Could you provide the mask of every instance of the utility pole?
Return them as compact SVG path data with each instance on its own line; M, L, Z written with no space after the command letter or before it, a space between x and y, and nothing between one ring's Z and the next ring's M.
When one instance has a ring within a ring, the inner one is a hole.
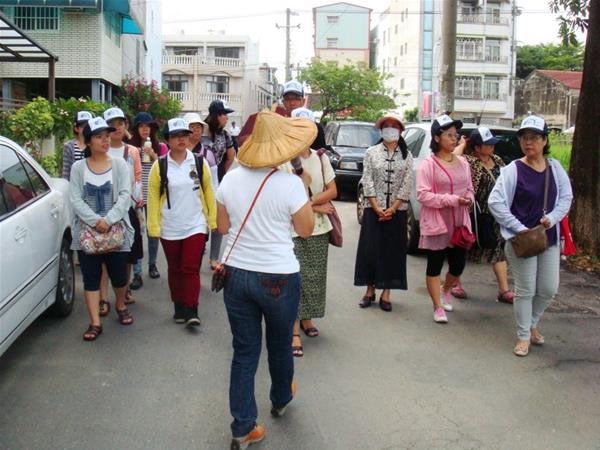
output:
M456 40L457 18L457 0L443 0L442 11L442 39L441 94L441 104L443 111L454 111L455 89L456 57Z
M286 40L285 69L285 82L289 81L291 78L291 70L290 61L291 45L290 28L300 28L300 24L292 26L290 23L290 19L291 15L297 15L297 13L292 13L291 9L287 7L286 12L286 26L275 25L278 29L285 28L286 32Z
M511 42L510 65L511 71L509 79L509 95L512 95L513 93L515 81L515 66L514 68L515 60L515 53L517 52L516 35L516 17L521 15L521 10L516 6L516 2L517 1L513 0L511 7L511 15L512 21L511 25L512 29L512 35Z

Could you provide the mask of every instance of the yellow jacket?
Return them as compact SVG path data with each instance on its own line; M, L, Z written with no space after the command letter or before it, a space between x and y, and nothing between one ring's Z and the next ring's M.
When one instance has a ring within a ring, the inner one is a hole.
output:
M161 229L161 214L162 206L166 200L166 192L160 195L160 171L157 159L152 166L149 176L148 182L147 203L147 228L149 236L154 237L160 237ZM209 229L212 230L217 227L216 212L216 201L211 179L210 168L206 161L207 160L203 160L204 167L201 188L197 190L202 204L203 212L208 223Z

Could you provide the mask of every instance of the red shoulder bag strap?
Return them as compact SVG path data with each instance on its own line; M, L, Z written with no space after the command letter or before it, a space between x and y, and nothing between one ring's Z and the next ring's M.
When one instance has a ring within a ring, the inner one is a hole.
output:
M266 176L259 187L249 207L249 208L231 247L228 252L222 264L224 265L227 261L234 247L237 242L241 232L245 226L252 211L255 205L259 195L263 189L267 181L278 169L273 168Z
M446 174L450 181L451 194L453 194L454 188L453 178L452 178L450 174L441 164L436 158L435 156L432 156L432 159L437 166ZM452 215L454 227L456 227L455 215L454 208L452 208ZM435 185L435 173L434 176L433 182Z

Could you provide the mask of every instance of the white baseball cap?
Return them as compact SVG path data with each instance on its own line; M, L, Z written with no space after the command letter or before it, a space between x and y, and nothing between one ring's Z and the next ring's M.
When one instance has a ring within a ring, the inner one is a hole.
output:
M191 133L188 123L184 118L175 118L168 120L163 129L163 136L168 137L173 134L181 132Z
M90 118L85 126L83 130L84 139L88 140L94 135L99 133L103 131L108 131L110 132L115 131L115 128L108 125L106 121L101 117Z
M283 98L287 93L293 93L298 95L302 97L304 97L304 89L301 83L296 80L291 80L284 84L283 95L282 93Z
M93 118L93 115L88 111L78 111L76 115L75 122L77 124L81 124L82 122L86 122Z
M292 111L291 113L291 117L296 118L305 118L310 120L315 123L315 115L312 111L307 108L301 107L302 108L297 108Z
M530 130L536 132L543 135L548 135L548 129L547 125L542 117L531 115L523 119L521 124L517 133L519 136L523 131Z
M112 107L103 112L104 121L109 122L114 119L120 118L122 119L126 119L126 117L124 113L121 108L116 107Z

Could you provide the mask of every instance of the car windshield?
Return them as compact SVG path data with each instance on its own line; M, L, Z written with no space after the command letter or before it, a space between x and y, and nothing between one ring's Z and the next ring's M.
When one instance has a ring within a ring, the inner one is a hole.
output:
M336 142L336 146L341 146L365 148L369 147L377 143L381 138L379 130L372 125L362 125L350 124L346 125L342 124L339 130Z

